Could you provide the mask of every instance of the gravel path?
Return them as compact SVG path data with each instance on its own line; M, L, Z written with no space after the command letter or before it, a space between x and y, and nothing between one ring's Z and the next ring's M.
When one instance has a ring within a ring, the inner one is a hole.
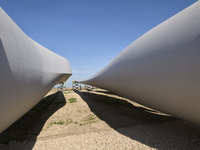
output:
M182 150L187 150L189 149L196 150L200 149L200 126L178 119L143 106L105 91L84 91L76 92L70 91L72 92L65 92L57 96L55 100L40 117L32 132L36 132L39 126L40 132L36 135L31 137L24 141L11 141L8 145L0 144L0 150L13 150L17 149L30 150L30 149L37 150L55 149L72 150L85 149L98 150L109 149L113 150L115 149L130 150L134 149L138 150L142 149L158 149L169 150L173 149ZM68 102L70 98L76 98L76 102L72 103ZM52 110L57 105L56 111L54 112L49 116L48 112L52 112ZM63 124L58 124L54 122L63 120ZM46 120L45 123L40 120ZM63 98L65 102L63 105ZM123 109L124 111L120 110L119 108ZM88 116L90 117L88 121Z
M187 125L177 131L173 131L180 125L184 125L183 121L175 121L170 123L149 125L143 125L132 127L124 128L120 128L116 130L111 129L110 131L106 131L98 132L88 133L77 135L73 135L56 138L45 139L39 140L35 143L30 141L18 142L13 141L8 144L10 145L0 145L0 149L10 150L21 149L45 150L61 149L71 150L72 149L77 150L82 149L93 150L97 149L104 150L102 149L121 150L128 150L137 149L135 150L143 149L147 150L149 149L153 150L154 149L161 149L166 150L170 149L189 150L189 149L196 150L200 149L200 143L198 138L197 140L197 135L190 131L183 132ZM176 133L182 130L182 133ZM175 129L169 129L170 127ZM190 128L192 127L188 124Z

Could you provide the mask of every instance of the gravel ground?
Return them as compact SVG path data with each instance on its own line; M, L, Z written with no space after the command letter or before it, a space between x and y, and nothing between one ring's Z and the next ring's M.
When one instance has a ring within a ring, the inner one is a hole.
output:
M40 140L34 145L33 150L38 150L38 149L43 150L50 149L48 150L55 149L72 149L76 150L85 149L85 150L92 149L90 150L99 149L147 149L151 149L151 147L131 139L113 130L112 131L102 132L89 133L78 135L73 135L60 138L44 140ZM29 145L33 145L32 144L29 140L24 142L12 142L6 147L7 146L3 147L0 148L11 149L21 149L22 147L25 149L29 149Z
M7 144L0 144L0 150L12 150L19 149L28 150L32 149L35 150L67 149L89 149L93 150L97 149L128 150L137 149L135 150L146 149L158 149L169 150L173 149L182 150L190 150L188 149L196 150L200 149L200 126L195 124L184 121L170 116L143 106L103 90L96 91L62 92L65 94L60 94L56 97L54 102L48 107L38 120L31 132L36 132L39 128L39 134L29 136L29 138L24 141L17 141L17 139L12 141ZM68 102L70 98L76 98L76 102L72 103ZM66 120L61 124L54 123L62 120ZM90 121L85 119L90 115ZM47 113L51 112L51 116ZM63 99L65 102L63 105Z
M174 131L174 129L168 129L171 127L173 128L180 125L184 125L182 121L175 121L170 123L149 125L141 125L133 127L124 128L120 128L116 130L112 130L99 132L88 133L77 135L73 135L56 138L51 138L39 140L38 139L36 143L31 141L18 142L12 141L7 145L1 145L0 148L6 150L23 149L44 150L49 149L47 150L56 149L72 149L76 150L81 149L88 149L92 150L97 149L128 150L137 149L135 150L146 149L144 150L152 149L150 150L157 149L161 149L166 150L170 149L185 150L190 150L188 149L196 150L200 149L200 144L199 139L195 139L197 135L193 135L190 131L186 131L185 133L181 133L175 134L180 131L185 132L181 126L182 129L178 129L179 131Z

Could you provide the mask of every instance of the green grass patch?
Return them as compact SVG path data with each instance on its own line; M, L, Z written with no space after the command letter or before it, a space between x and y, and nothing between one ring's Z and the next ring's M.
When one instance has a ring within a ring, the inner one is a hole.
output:
M62 93L67 94L72 93L72 89L71 91L65 91Z
M62 120L50 122L49 126L46 128L48 128L54 124L57 125L67 125L73 123L73 120L70 118L69 118L65 120Z
M65 123L65 121L63 120L58 121L50 122L50 125L56 124L60 125L64 125Z
M77 120L75 123L74 121L74 124L78 124Z
M76 98L72 98L68 99L69 103L76 103L77 102Z
M92 114L89 115L83 119L83 123L78 124L80 125L80 126L88 124L91 124L99 121L99 119L96 115Z
M71 118L67 119L66 120L66 124L69 124L73 122Z
M65 123L65 122L61 120L56 123L59 125L64 125Z

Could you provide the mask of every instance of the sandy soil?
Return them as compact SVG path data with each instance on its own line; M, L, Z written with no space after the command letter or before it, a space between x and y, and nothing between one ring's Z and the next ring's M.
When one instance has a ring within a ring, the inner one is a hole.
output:
M36 109L38 113L42 108L42 112L39 114L34 113L33 110L29 112L30 115L26 118L24 118L15 125L0 135L0 141L6 137L15 133L21 136L24 134L24 138L20 139L18 135L7 144L0 144L0 149L57 149L55 148L64 149L200 149L200 126L195 124L184 121L141 105L134 102L101 89L96 89L92 91L80 90L82 91L75 91L69 90L52 94L58 91L56 89L52 89L46 96L53 97L47 102L43 103ZM19 129L19 127L24 126L32 121L32 126L28 126L28 128Z

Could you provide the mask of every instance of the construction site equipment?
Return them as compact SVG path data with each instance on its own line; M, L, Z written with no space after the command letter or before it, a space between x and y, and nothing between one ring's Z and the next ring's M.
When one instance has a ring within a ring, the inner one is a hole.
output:
M66 83L64 82L60 82L62 83L58 84L57 89L59 91L66 91Z
M72 81L72 86L73 90L79 90L80 89L81 91L81 83L80 83L77 81Z
M85 83L85 90L91 91L92 89L93 91L93 86L89 85L86 85Z

